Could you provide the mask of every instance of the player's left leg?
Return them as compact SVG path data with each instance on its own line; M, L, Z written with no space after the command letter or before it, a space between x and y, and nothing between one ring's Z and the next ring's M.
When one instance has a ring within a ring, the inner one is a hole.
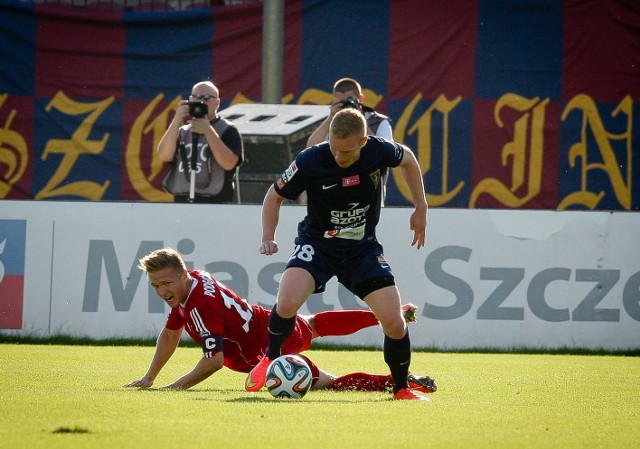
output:
M385 336L383 349L385 361L389 366L394 382L394 393L408 386L407 379L411 357L411 349L407 326L402 318L399 293L396 285L391 285L373 291L364 298L365 301L376 315L383 329Z
M297 353L297 355L303 358L307 363L310 367L313 379L311 389L316 390L326 389L330 387L336 378L337 377L321 369L310 359L305 355L301 353Z
M393 339L401 339L405 337L407 332L407 327L402 312L399 291L395 285L388 285L372 291L363 298L373 312L376 316L382 327L385 335Z
M335 391L372 391L385 392L391 390L393 386L392 377L389 375L373 374L362 372L354 372L338 377L331 383L330 388Z
M311 369L314 381L311 389L332 389L336 391L376 391L383 392L392 390L394 385L391 375L372 374L363 372L355 372L338 377L323 370L301 352L310 348L312 331L308 321L299 315L295 329L283 346L283 352L288 353L296 353L307 361ZM408 384L411 389L426 393L434 393L437 388L435 380L428 376L408 374Z
M393 381L391 375L373 374L362 372L356 372L337 377L318 368L319 375L318 380L312 387L314 389L331 389L335 391L359 391L382 392L392 391L393 387ZM435 380L428 376L422 376L409 374L409 385L413 390L425 393L433 393L438 389Z
M377 317L383 329L385 335L383 347L384 359L389 367L393 381L393 391L395 399L411 399L428 400L428 398L419 395L409 388L408 379L411 357L411 345L408 330L402 314L399 290L395 285L388 285L369 293L363 298Z
M334 375L327 372L323 370L318 367L318 376L317 381L312 384L312 389L316 390L329 389L332 385L336 378Z

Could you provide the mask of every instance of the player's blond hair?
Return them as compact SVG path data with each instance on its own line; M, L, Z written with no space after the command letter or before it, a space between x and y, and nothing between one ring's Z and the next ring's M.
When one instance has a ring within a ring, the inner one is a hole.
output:
M153 251L140 259L139 260L138 268L148 273L153 273L168 268L173 268L178 273L183 273L186 269L186 265L183 259L179 253L171 248L163 248Z
M351 136L364 137L366 133L367 126L365 118L361 112L352 108L345 108L336 113L331 122L330 127L330 134L336 138L343 139Z

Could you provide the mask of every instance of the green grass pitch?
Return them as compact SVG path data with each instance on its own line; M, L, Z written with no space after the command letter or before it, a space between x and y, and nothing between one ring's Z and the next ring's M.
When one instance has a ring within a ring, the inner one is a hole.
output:
M244 375L225 369L189 391L126 390L122 385L143 375L155 349L143 346L85 346L0 344L0 448L154 448L198 447L215 448L368 448L631 448L640 445L640 358L627 356L523 354L492 354L413 352L412 372L431 375L438 380L439 391L431 396L432 402L392 401L389 394L353 392L310 391L302 400L273 399L266 390L251 395L243 390ZM387 373L381 351L339 351L314 349L305 353L323 368L335 374L360 371ZM190 369L201 355L198 348L181 346L156 381L156 386L164 385Z

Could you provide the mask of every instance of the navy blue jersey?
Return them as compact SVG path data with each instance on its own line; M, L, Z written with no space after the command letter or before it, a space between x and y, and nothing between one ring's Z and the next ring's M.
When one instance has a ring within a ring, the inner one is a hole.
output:
M274 184L276 192L288 199L295 199L305 191L307 195L307 215L297 228L300 235L323 240L328 244L335 243L342 245L354 246L375 239L375 230L380 214L382 189L381 180L383 172L389 167L396 167L401 163L404 153L404 146L380 137L368 136L359 158L354 164L346 168L338 166L330 150L329 142L325 142L302 151L278 180Z

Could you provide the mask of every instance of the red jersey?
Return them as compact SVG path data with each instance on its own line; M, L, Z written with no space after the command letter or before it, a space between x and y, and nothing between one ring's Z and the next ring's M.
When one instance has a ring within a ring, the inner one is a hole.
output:
M171 309L165 327L172 330L185 329L192 339L203 348L204 357L211 357L219 352L223 352L225 366L235 371L249 372L265 354L268 345L267 332L270 311L258 305L251 305L232 290L216 280L211 274L200 270L193 270L188 272L193 281L192 288L185 304ZM295 330L283 347L283 353L298 353L308 348L311 342L311 330L307 322L298 317Z

